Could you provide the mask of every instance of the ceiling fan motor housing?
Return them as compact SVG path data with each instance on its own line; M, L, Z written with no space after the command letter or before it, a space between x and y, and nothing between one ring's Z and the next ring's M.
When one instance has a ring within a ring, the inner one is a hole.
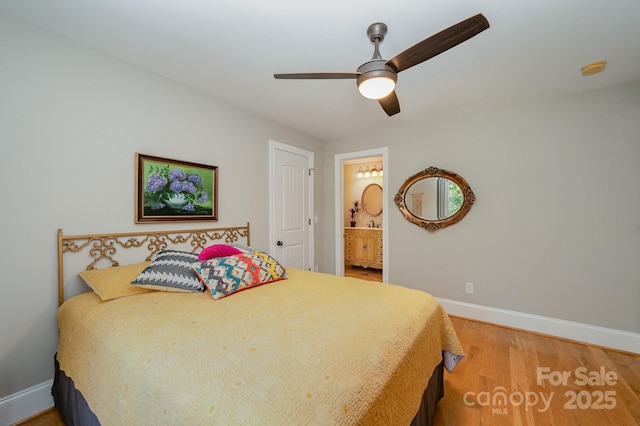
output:
M377 22L370 25L367 30L367 35L373 45L377 41L378 43L382 43L386 34L387 34L388 29L386 24L379 22Z

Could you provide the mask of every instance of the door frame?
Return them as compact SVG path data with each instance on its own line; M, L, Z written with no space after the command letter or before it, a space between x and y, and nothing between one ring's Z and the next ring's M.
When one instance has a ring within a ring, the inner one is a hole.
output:
M275 242L275 203L273 202L276 191L274 186L275 160L275 151L280 150L303 156L307 158L307 165L309 169L309 178L308 199L307 198L309 217L308 235L309 241L308 247L309 265L309 270L315 270L314 245L315 218L314 205L314 153L294 146L289 145L273 140L269 140L269 187L268 191L269 201L269 230L268 234L270 252Z
M389 251L388 246L389 242L388 233L389 229L388 225L389 221L389 184L388 147L377 148L361 151L339 154L334 155L334 171L335 217L334 221L335 227L335 274L339 276L344 276L344 213L345 209L344 202L344 178L343 174L345 161L377 156L382 156L382 163L381 167L384 171L383 178L383 195L382 206L384 214L382 224L383 248L383 282L389 282Z

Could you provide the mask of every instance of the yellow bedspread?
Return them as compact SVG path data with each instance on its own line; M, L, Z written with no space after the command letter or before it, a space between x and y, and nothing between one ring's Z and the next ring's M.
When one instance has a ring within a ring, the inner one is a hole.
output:
M62 369L73 381L103 425L219 424L292 425L396 425L409 424L419 408L421 397L434 368L442 361L442 350L461 357L465 355L447 315L435 299L426 293L398 286L338 277L288 268L289 279L261 286L215 301L205 294L153 292L103 302L91 292L68 299L59 309L60 339L57 357Z

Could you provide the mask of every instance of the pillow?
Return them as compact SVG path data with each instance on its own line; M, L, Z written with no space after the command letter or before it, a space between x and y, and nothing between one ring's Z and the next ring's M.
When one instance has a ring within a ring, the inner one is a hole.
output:
M82 271L78 274L90 288L104 301L112 300L117 298L152 291L149 289L135 287L130 284L132 280L142 272L151 262L144 262L128 265Z
M197 261L198 255L194 253L172 250L163 250L158 252L155 258L148 267L143 270L131 283L132 285L144 288L151 289L174 292L202 292L206 289L196 274L190 266Z
M264 284L287 278L286 270L274 259L266 253L256 251L251 254L242 253L232 256L210 259L193 265L194 270L215 300L228 296L234 293Z
M234 255L242 253L240 250L232 246L225 244L215 244L210 246L209 246L202 250L198 257L198 261L208 260L212 258L223 257Z

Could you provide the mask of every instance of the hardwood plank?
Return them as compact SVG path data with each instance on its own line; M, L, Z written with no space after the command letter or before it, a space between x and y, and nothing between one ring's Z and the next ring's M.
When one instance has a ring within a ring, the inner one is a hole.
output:
M345 266L344 276L362 279L370 281L382 282L382 270L373 268L365 268L358 266L350 266Z
M640 425L640 356L551 337L451 316L452 321L468 357L460 363L453 373L445 373L445 397L440 401L434 425L565 425L569 424L592 425ZM602 371L618 378L607 382L600 377ZM502 390L507 395L506 401L498 399Z
M15 424L13 426L65 426L56 408L52 407L48 409L29 418Z

